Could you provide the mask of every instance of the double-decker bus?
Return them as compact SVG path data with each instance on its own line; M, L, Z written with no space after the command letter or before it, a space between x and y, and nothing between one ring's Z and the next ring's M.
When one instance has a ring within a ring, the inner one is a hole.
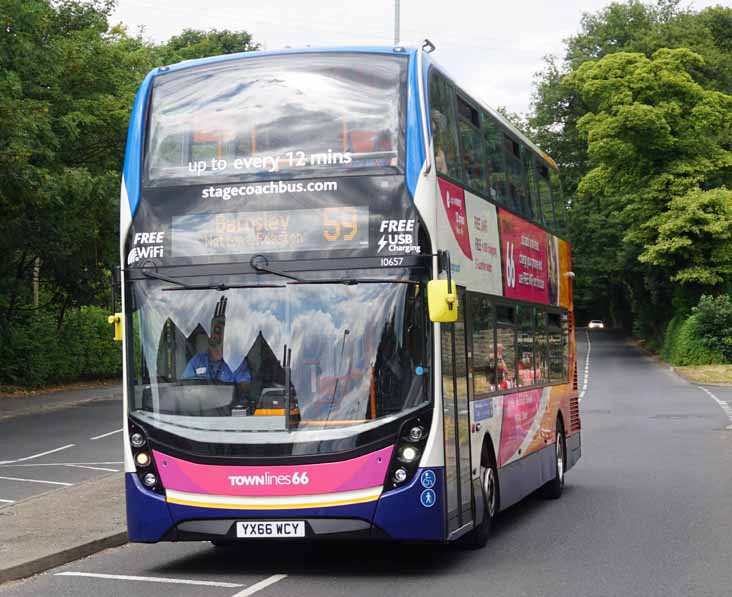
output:
M424 50L395 47L257 52L190 61L153 70L139 88L131 118L121 194L122 313L117 319L124 346L126 499L129 539L142 542L208 540L218 545L262 538L372 538L485 544L494 516L536 489L558 498L567 472L581 456L575 364L570 248L564 237L564 211L555 164L514 128L452 81Z

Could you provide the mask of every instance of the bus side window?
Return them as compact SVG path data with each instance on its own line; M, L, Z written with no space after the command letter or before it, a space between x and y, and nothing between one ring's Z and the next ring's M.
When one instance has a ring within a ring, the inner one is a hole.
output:
M468 185L483 193L487 190L484 171L484 149L480 132L480 120L478 111L459 96L457 98L458 122L464 170L466 174Z
M550 169L550 184L553 202L555 218L555 230L560 235L567 235L566 209L566 205L564 201L561 184L558 172L554 169Z
M430 114L435 154L435 162L438 173L446 174L459 180L463 178L458 154L457 129L453 106L453 91L444 78L437 71L433 70L430 79Z
M552 202L552 197L549 179L549 168L544 164L537 160L536 166L538 175L537 179L541 203L542 213L545 226L551 230L555 230L555 220Z
M508 185L509 205L515 212L524 214L529 220L533 215L525 212L529 210L527 205L522 205L525 194L525 180L523 172L523 166L521 162L520 147L516 141L504 133L503 138L503 150L506 166Z
M535 342L534 347L535 377L536 383L546 383L550 380L547 364L547 330L546 321L547 313L542 309L536 307Z
M518 363L517 367L518 383L521 386L529 386L536 383L534 365L534 307L526 305L517 305L517 312Z
M535 222L541 225L542 221L539 200L539 193L536 180L533 155L529 149L522 145L522 162L524 167L527 183L527 196L529 207L525 212L531 214L531 219Z
M497 384L499 390L515 388L517 386L516 377L516 347L515 318L515 307L499 305L496 308L496 356Z
M563 364L561 316L557 313L547 313L547 320L548 352L549 368L549 377L551 381L564 381Z
M502 153L502 133L496 121L487 112L482 112L482 129L483 143L485 150L487 191L490 197L499 204L508 205L507 192L507 176Z
M498 383L497 378L498 372L494 336L494 315L493 308L487 296L470 293L469 298L471 303L469 311L472 316L473 366L473 394L475 401L485 398L487 394L496 390Z

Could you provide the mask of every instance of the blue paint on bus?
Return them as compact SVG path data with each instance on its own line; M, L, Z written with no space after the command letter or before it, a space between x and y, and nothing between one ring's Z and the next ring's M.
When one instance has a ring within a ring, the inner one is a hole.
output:
M128 536L130 541L141 542L155 542L160 540L173 524L165 498L161 495L143 488L136 474L132 473L125 473L126 495L126 505Z
M422 128L422 113L418 83L419 73L418 68L417 51L413 50L410 53L410 63L408 73L406 126L406 184L411 197L414 198L419 177L426 158L426 152Z
M131 215L133 218L139 204L141 190L143 139L147 101L151 84L156 71L152 71L146 77L138 90L134 103L129 125L123 174L124 184L127 192Z
M384 531L393 539L437 541L441 541L445 539L444 520L444 467L429 467L435 476L435 483L432 489L426 490L420 481L422 475L427 469L419 468L409 485L385 493L380 497L373 521L374 525ZM424 491L434 492L434 499L430 507L422 507L422 495Z

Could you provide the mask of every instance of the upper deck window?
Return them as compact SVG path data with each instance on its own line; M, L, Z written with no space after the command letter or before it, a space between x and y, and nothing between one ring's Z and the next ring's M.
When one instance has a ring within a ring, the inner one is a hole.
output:
M398 171L403 161L405 84L407 59L401 56L329 53L248 58L188 69L157 77L153 85L146 159L146 186L158 186L220 182L250 178L278 178L292 176Z

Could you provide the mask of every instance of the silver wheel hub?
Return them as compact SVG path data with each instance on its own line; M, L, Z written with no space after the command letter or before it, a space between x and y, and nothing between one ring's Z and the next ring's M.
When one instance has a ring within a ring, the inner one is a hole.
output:
M556 444L556 450L557 472L558 478L560 483L563 484L564 482L564 446L563 437L561 433L557 433Z
M489 467L482 467L483 494L488 515L492 518L495 516L496 510L497 495L495 474L493 468Z

